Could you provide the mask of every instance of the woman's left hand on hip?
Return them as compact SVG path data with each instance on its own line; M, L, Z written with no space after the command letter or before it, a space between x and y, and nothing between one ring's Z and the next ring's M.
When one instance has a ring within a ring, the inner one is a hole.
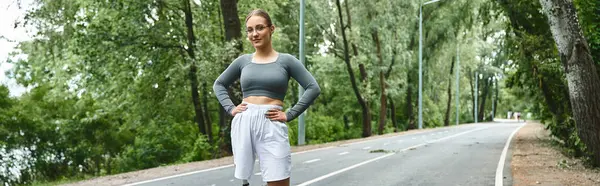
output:
M268 119L282 122L286 122L287 121L287 117L285 113L278 109L269 109L265 114Z

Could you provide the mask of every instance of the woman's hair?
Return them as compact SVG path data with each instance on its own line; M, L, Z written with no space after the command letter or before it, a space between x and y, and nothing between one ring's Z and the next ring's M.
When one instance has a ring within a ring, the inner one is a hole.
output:
M248 14L245 20L246 23L248 21L250 17L254 16L258 16L262 17L266 19L268 25L266 26L271 26L272 24L271 18L270 18L269 14L265 11L261 9L254 9Z

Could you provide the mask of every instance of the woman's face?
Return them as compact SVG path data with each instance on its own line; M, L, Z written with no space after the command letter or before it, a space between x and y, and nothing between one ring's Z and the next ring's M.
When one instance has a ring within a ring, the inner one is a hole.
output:
M256 49L261 48L265 46L268 46L271 42L271 35L274 30L274 26L273 25L269 26L266 19L260 16L251 16L246 23L246 31L248 39Z

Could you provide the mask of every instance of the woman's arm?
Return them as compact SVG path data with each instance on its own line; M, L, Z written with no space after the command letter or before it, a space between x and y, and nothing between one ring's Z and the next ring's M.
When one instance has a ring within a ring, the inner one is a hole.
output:
M299 60L292 56L289 57L293 59L289 64L289 73L305 90L304 94L300 98L296 104L286 113L287 121L290 121L294 119L304 112L313 102L317 98L321 91L319 86L315 79L312 75L304 66Z
M236 80L239 79L241 72L241 66L242 62L241 57L239 57L231 63L228 67L215 81L213 85L213 90L218 100L223 107L227 112L227 113L231 115L231 112L235 107L228 94L227 88Z

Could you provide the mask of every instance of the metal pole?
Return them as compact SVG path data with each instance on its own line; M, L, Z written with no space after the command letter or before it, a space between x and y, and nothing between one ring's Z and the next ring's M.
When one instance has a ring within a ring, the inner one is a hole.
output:
M475 72L475 97L474 114L474 120L476 124L478 121L477 110L478 102L477 104L478 100L478 81L479 77L478 72Z
M459 92L460 94L459 87L459 75L460 69L459 71L460 66L459 59L459 44L457 44L457 56L456 73L456 102L456 125L460 124L459 123L459 99L460 97Z
M423 118L422 117L422 96L423 98L422 91L422 64L422 39L423 41L422 34L422 5L420 5L419 20L419 81L418 100L418 129L422 129Z
M302 64L306 63L305 62L304 49L304 14L305 2L304 0L300 0L300 11L299 32L299 59ZM298 145L304 145L305 143L305 114L303 113L299 116L298 121ZM304 94L304 90L302 86L298 86L299 95L299 99Z
M494 98L495 99L494 95L495 91L492 91L492 115L491 113L492 117L492 121L494 121L495 115L494 111L495 107L495 102ZM496 79L495 74L492 78L492 82L493 86L492 85L492 90L496 90L493 88L496 88L494 87L498 85L496 84L495 79Z

